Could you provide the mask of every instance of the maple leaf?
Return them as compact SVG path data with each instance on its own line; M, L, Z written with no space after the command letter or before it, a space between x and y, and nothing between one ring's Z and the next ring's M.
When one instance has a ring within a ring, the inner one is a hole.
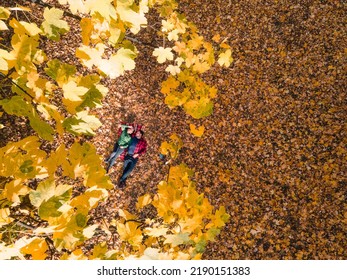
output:
M136 206L137 209L140 209L151 203L152 200L150 195L148 194L146 194L138 198L138 200Z
M177 41L175 43L175 47L174 45L173 50L175 50L179 55L184 54L188 54L186 53L190 50L187 47L185 42L181 42Z
M10 217L10 209L8 208L1 208L0 211L0 227L10 223L13 221L13 218Z
M169 142L164 141L161 145L160 148L160 152L165 155L169 155L173 158L176 158L178 155L179 150L182 148L183 144L181 139L175 133L170 136L171 141Z
M47 255L46 252L49 248L44 238L39 238L35 237L29 240L28 239L29 244L21 248L20 251L21 253L31 255L33 260L43 260L45 259Z
M142 26L146 26L147 24L147 19L144 14L145 10L146 11L145 7L146 7L145 3L142 0L142 5L140 10L137 12L133 9L134 5L134 1L130 0L116 0L117 4L116 6L117 12L122 21L123 21L130 24L130 30L133 34L137 34L140 30Z
M224 52L219 54L219 57L218 62L220 66L222 66L229 67L230 65L233 61L233 59L231 55L231 51L232 50L228 49Z
M164 244L170 244L174 247L178 246L179 245L184 244L190 241L189 235L190 235L189 233L185 232L186 233L172 234L165 235L166 240L165 238Z
M199 50L202 45L204 41L203 37L198 35L199 34L193 33L195 34L191 35L191 40L189 40L187 46L192 49L195 50Z
M88 114L88 111L80 111L74 117L68 118L63 122L63 126L70 132L78 135L81 134L91 135L95 135L95 134L94 130L98 129L102 124L101 123L97 117Z
M82 43L87 46L88 46L90 42L90 38L93 30L93 23L91 19L89 18L82 18L82 20L80 22L81 29Z
M108 195L107 191L104 189L99 188L96 186L91 187L82 194L76 197L71 200L70 205L77 208L82 206L91 209L95 208L100 200L105 199Z
M64 97L63 102L69 112L73 114L76 113L76 107L77 107L81 104L83 100L83 96L87 93L88 89L88 88L81 86L77 86L76 82L74 81L69 81L68 83L64 84L62 88L64 93Z
M13 115L20 116L27 116L31 115L32 109L28 102L26 102L22 96L15 95L17 96L14 96L10 99L6 99L0 100L0 105L2 106L6 113Z
M205 128L203 125L198 128L193 124L190 124L190 129L191 133L195 136L200 137L203 135Z
M147 227L149 228L145 228L144 231L145 234L150 236L155 237L165 236L167 234L168 228L164 227L157 228L153 228Z
M189 68L196 63L197 59L198 59L197 55L196 55L192 52L190 52L186 54L185 62L187 67L188 68Z
M68 83L71 78L76 74L76 67L73 65L71 65L64 63L57 59L52 59L54 60L50 60L47 64L48 67L44 69L47 75L49 76L56 81L57 81L58 85L62 87L64 84Z
M206 97L203 97L199 99L192 99L185 103L184 106L185 111L194 118L199 119L203 117L205 117L211 114L212 114L213 108L213 104L210 100L210 99Z
M166 81L162 82L161 87L161 92L164 94L169 94L171 91L172 90L177 88L180 84L173 76L170 76Z
M126 222L126 224L124 224L119 222L115 224L117 225L117 231L119 235L121 240L129 242L129 243L135 247L139 246L143 238L141 229L138 228L138 223L134 222Z
M85 2L85 6L87 10L91 12L92 16L94 14L99 14L108 21L112 19L117 20L117 15L115 7L112 4L113 0L86 0Z
M22 21L18 22L16 19L12 19L10 22L10 26L13 27L15 33L20 34L26 34L30 36L35 36L42 33L42 30L34 23L29 23Z
M163 63L167 60L173 60L173 57L172 48L168 48L158 47L160 48L155 48L153 52L153 56L156 56L159 63Z
M179 40L179 36L178 36L180 32L178 31L180 30L175 29L171 31L167 34L169 35L167 36L169 41L175 41Z
M100 43L99 43L93 48L92 48L88 46L83 46L81 47L76 50L76 56L82 60L83 64L89 68L90 69L92 69L93 65L97 66L98 67L102 62L102 56L104 52L105 46L104 44Z
M0 5L0 20L4 20L8 19L11 13L9 10L4 7L1 7Z
M69 6L69 8L73 14L76 14L78 12L83 13L87 13L88 11L88 10L84 2L84 0L58 0L60 4L64 5L68 4Z
M171 31L173 28L174 30L175 25L171 22L166 20L162 20L161 30L164 32Z
M167 95L165 99L165 103L171 108L175 107L176 106L181 106L183 105L191 98L192 94L189 88L185 88L182 92L174 91Z
M218 34L215 34L212 38L213 41L217 43L219 42L221 37L220 38L220 34L216 33Z
M30 190L27 186L24 185L22 180L20 179L16 179L6 184L1 194L1 196L6 198L9 201L13 202L12 206L18 205L21 201L19 196L22 196L27 194L31 191Z
M198 59L196 60L195 61L195 62L193 66L193 70L199 73L201 73L201 74L205 72L211 68L210 64L206 61Z
M0 50L0 71L4 73L6 73L9 69L9 60L13 60L14 58L14 56L10 53L5 50L1 49Z
M41 120L38 114L34 113L33 114L28 116L29 118L30 124L33 129L37 132L39 136L46 140L51 141L53 140L53 135L55 134L55 130L46 122Z
M170 73L170 74L174 76L181 72L181 70L179 66L174 65L170 65L164 70L166 71Z
M130 49L122 48L118 50L116 55L112 55L110 59L109 60L103 59L101 61L99 65L98 66L101 71L105 74L107 74L110 78L114 78L119 77L119 76L124 74L124 71L131 70L135 68L135 63L134 58L136 57L136 53Z
M54 180L50 178L40 183L35 191L34 190L30 192L29 197L32 205L39 208L45 203L43 211L47 209L47 212L52 206L56 210L62 205L61 201L65 201L70 197L72 185L60 185L56 187ZM60 206L58 208L57 206L60 202Z
M12 38L11 42L13 49L10 53L13 58L13 62L10 68L14 66L16 69L18 74L20 75L33 70L36 71L36 67L35 67L34 63L41 63L46 59L43 53L37 49L38 45L38 36L30 37L24 34L15 34ZM6 62L10 63L9 61Z
M226 207L222 206L216 211L214 219L214 224L218 227L223 227L225 224L229 219L230 215L226 213L225 208Z
M0 21L0 31L8 30L8 28L5 22L1 20Z
M63 11L59 9L55 8L45 8L43 16L45 20L42 24L43 31L44 31L47 37L53 40L58 41L60 40L60 34L63 34L69 31L69 26L67 22L61 19L63 16Z

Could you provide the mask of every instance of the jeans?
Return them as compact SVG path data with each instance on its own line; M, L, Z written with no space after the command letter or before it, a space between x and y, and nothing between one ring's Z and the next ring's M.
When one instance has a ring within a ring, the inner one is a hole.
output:
M135 167L136 164L138 160L138 158L133 158L132 156L128 155L127 155L124 160L123 171L123 173L120 179L120 182L124 182Z
M117 158L123 153L124 149L125 148L122 148L116 143L114 147L114 150L113 151L107 160L108 164L109 162L108 169L108 170L113 166Z

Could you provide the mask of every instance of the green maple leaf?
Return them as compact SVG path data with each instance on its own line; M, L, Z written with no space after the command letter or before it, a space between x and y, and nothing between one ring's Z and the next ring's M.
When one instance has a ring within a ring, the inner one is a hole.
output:
M37 115L38 114L33 114L35 115L29 116L29 118L31 127L37 132L39 136L46 140L51 141L53 141L53 135L55 134L55 130L47 123L46 122L41 120Z
M32 106L21 96L15 95L17 96L14 96L10 99L6 99L0 100L0 105L2 106L6 113L18 116L27 116L31 115L32 110Z
M73 65L71 65L64 63L57 59L50 60L47 64L48 67L44 69L47 75L49 76L56 81L57 81L58 85L61 87L69 81L76 73L76 67Z
M76 114L76 116L69 118L64 121L63 125L66 129L72 133L77 135L84 134L93 136L96 133L93 131L97 129L102 125L98 118L92 115L89 115L87 111L81 111Z
M45 33L45 35L49 38L53 40L58 41L60 40L60 35L65 33L69 31L69 26L67 22L61 19L62 18L64 13L62 10L55 8L45 8L43 16L45 20L42 24L42 28Z

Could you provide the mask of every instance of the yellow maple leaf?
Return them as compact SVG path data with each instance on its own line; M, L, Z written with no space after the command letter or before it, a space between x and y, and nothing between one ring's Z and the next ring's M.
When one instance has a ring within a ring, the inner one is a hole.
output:
M188 41L188 47L194 50L198 50L202 45L204 41L203 37L198 35L199 34L194 34L190 37L192 37L192 39Z
M63 85L63 88L62 86L64 96L63 100L63 104L65 105L69 112L73 114L76 113L76 107L81 104L83 100L82 97L88 92L88 88L81 86L77 86L76 82L74 81L69 81L68 83Z
M146 26L147 22L147 18L145 16L144 12L146 9L146 5L142 4L141 6L142 10L138 11L139 12L135 11L138 7L136 6L134 10L134 2L135 1L130 1L118 0L114 2L117 2L116 6L117 12L121 20L129 24L130 24L130 31L134 34L138 33L140 30L142 26Z
M199 60L196 60L194 65L193 66L193 70L197 72L202 74L203 73L210 69L211 68L210 64L202 59L203 60L197 59Z
M185 42L181 42L177 41L175 43L175 47L174 45L173 50L177 52L179 54L186 53L188 50Z
M205 127L203 125L197 128L194 124L190 124L190 129L191 133L195 136L200 137L202 136L205 130Z
M5 72L8 71L9 67L9 60L13 60L15 59L14 55L2 49L0 49L0 70L1 72Z
M170 76L167 80L161 83L161 92L164 94L169 94L171 91L172 90L176 89L180 84L180 82L176 80L173 76Z
M193 54L193 52L190 52L186 54L185 62L188 69L190 67L198 60L197 55Z
M152 199L150 195L148 194L146 194L138 198L138 203L137 201L136 208L139 209L140 209L151 203Z
M64 5L69 4L69 7L72 13L75 14L79 11L81 13L85 13L89 12L83 0L58 0L60 4Z
M92 20L89 18L82 18L81 23L80 21L81 31L82 39L82 43L87 46L88 44L89 46L90 39L91 33L92 35L93 27Z
M113 0L86 0L85 2L85 6L87 10L90 10L91 14L99 14L104 18L109 21L110 21L112 17L114 20L117 20L117 15L115 7L112 4Z
M10 201L14 203L12 206L13 206L20 203L20 200L19 196L21 196L25 195L29 193L31 189L24 185L22 180L20 179L15 179L17 180L13 180L5 185L5 187L2 193L3 197L4 196Z
M21 248L20 252L24 254L28 254L32 255L32 259L35 260L43 260L45 259L47 255L46 252L49 248L44 238L37 238L35 237L29 244Z
M220 66L222 66L229 67L230 65L233 61L233 59L231 55L231 51L232 50L228 49L224 52L219 54L219 57L218 62Z
M147 227L149 228L145 228L144 231L145 234L152 237L156 237L165 236L167 233L169 229L166 227L153 228Z
M217 34L213 36L212 39L214 42L218 43L220 40L220 34Z
M88 46L83 46L81 47L76 50L76 56L81 59L84 65L90 69L92 69L93 65L98 66L101 62L104 51L105 45L101 43L100 43L96 45L96 46L92 48Z
M164 70L166 71L170 73L170 74L174 76L181 72L181 70L179 66L175 65L170 65Z
M173 60L173 57L172 48L168 48L158 47L160 48L155 48L153 52L153 56L157 57L157 61L160 63L164 63L167 60Z
M170 31L175 27L173 23L169 21L165 20L162 20L162 25L161 30L164 32Z
M4 225L8 224L14 220L10 217L10 209L8 208L3 208L1 209L0 210L0 227Z
M138 228L138 223L134 222L126 222L126 224L125 224L118 222L117 225L117 231L122 241L126 241L128 242L135 247L139 246L143 238L141 229Z

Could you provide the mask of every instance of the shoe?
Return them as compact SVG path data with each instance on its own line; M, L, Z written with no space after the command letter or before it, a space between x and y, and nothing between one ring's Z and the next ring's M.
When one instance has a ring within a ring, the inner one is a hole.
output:
M118 186L120 189L125 188L126 184L126 181L120 181L118 185Z

